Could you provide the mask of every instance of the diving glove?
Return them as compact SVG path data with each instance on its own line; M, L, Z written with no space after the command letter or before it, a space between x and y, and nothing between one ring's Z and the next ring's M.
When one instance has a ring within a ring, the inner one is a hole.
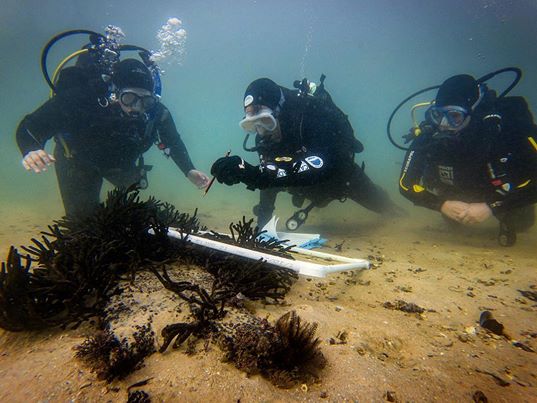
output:
M238 156L230 156L228 157L222 157L215 161L211 168L211 173L219 182L230 186L242 182L249 186L255 183L257 177L260 173L257 167L251 165Z

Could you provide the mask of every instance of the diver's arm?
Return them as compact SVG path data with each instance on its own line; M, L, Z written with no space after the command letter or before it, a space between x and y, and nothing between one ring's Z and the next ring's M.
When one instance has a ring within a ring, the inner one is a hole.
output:
M428 208L433 210L440 211L445 200L430 192L421 184L425 163L422 153L416 147L411 147L406 153L399 181L399 190L402 195L416 205Z
M195 170L195 168L191 160L187 149L178 132L173 119L167 108L161 105L163 109L160 115L159 123L157 128L159 132L160 140L162 143L162 147L169 150L169 154L172 159L185 175L186 177L190 171Z
M211 174L215 176L219 182L231 185L241 182L247 185L249 190L279 187L300 186L306 186L319 183L329 176L332 170L332 165L328 159L324 157L319 153L308 155L302 159L287 157L278 157L272 161L258 166L254 166L245 161L240 156L232 156L220 158L214 163L211 169Z
M319 150L319 152L309 152L301 158L294 158L289 161L285 161L286 157L280 157L281 161L275 161L262 165L258 169L258 176L254 182L256 188L279 187L307 186L317 184L322 182L329 178L334 170L334 164L329 151L325 150Z
M59 126L65 119L61 112L59 103L53 98L47 101L34 112L25 116L19 124L16 133L16 138L17 144L22 155L25 156L32 151L43 150L47 141L61 130Z
M522 159L522 163L518 165L519 169L524 172L514 173L517 178L521 178L519 183L509 183L509 191L501 191L497 192L498 197L494 200L492 200L487 203L492 210L494 215L499 216L512 209L526 206L532 204L537 203L537 134L529 134L522 139L517 156Z
M524 187L515 189L508 194L505 198L487 203L495 216L499 216L510 210L521 207L537 203L537 182L535 179L527 184L523 183Z
M31 114L25 116L19 124L16 133L16 138L17 144L23 157L22 162L23 167L28 171L32 171L36 173L47 171L47 167L53 164L55 160L53 156L45 151L45 144L50 138L61 130L60 126L65 120L59 104L54 98L46 102L39 108Z

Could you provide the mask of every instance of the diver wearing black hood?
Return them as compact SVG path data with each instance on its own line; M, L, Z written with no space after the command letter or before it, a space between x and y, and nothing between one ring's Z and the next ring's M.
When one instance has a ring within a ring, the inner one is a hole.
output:
M400 191L403 196L420 206L439 211L450 220L464 224L481 223L493 215L500 221L500 243L505 246L513 245L516 240L516 232L526 230L534 224L535 216L533 204L537 202L537 130L527 104L523 97L496 97L496 93L469 75L458 75L448 79L440 86L434 103L426 113L426 120L420 124L421 134L408 136L414 139L405 157L400 178Z
M256 134L256 145L254 149L259 154L260 165L252 166L238 156L221 158L213 164L211 172L219 182L231 185L241 182L246 184L249 189L261 189L259 205L253 211L258 217L258 225L262 226L271 218L277 193L283 190L293 194L293 203L300 208L306 198L313 201L309 208L300 211L306 215L312 207L323 207L333 200L351 199L372 211L396 215L401 212L384 191L370 180L361 167L354 163L354 154L363 150L362 144L355 139L353 130L345 114L325 97L316 97L282 87L266 77L251 82L243 97L245 116L240 125L246 132ZM304 217L287 228L293 231L304 221Z
M66 214L88 214L99 202L100 189L105 178L114 185L127 187L136 184L142 188L147 186L146 172L151 168L143 163L143 155L154 143L170 157L193 184L201 188L207 186L208 178L203 172L196 170L180 137L170 113L155 94L152 74L144 63L135 59L126 59L116 63L110 82L103 81L100 74L96 75L91 63L85 66L81 57L77 66L64 68L54 89L56 94L34 112L26 116L19 124L16 135L18 145L23 156L23 164L26 169L38 173L47 170L47 166L56 161L56 173ZM44 151L46 142L53 137L57 140L53 157ZM105 96L111 87L113 96Z

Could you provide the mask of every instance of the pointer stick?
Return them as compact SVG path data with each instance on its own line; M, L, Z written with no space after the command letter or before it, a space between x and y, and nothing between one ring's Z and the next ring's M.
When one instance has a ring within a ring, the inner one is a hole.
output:
M213 176L211 180L207 186L204 192L203 196L205 196L208 192L212 186L216 179L217 178ZM228 157L230 155L231 151L232 150L228 150L225 155L224 157Z

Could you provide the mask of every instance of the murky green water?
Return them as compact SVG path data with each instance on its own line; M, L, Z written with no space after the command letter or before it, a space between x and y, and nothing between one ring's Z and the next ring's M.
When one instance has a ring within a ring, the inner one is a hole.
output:
M39 61L41 49L51 36L68 29L83 28L102 32L107 23L120 26L127 35L126 42L152 49L159 48L154 34L169 17L180 17L188 34L183 65L163 66L163 102L169 107L196 166L208 172L213 161L230 149L255 163L257 157L242 150L243 134L238 126L242 113L242 95L249 81L266 75L286 87L304 76L316 81L322 72L327 75L326 85L336 102L349 116L358 137L365 145L365 152L357 156L358 161L365 161L369 176L389 191L401 205L418 215L420 211L398 196L397 181L403 153L390 145L385 134L386 122L393 107L406 96L420 88L441 83L448 75L467 73L479 76L504 66L519 66L526 74L513 94L526 96L531 105L537 107L535 84L537 80L537 3L528 0L514 1L456 0L449 3L437 1L279 1L124 1L90 2L59 0L48 1L45 6L36 0L4 0L0 17L1 81L0 114L0 216L11 223L21 211L45 221L59 217L63 211L53 170L41 175L27 173L22 168L14 137L15 128L22 117L47 99L48 89L40 72ZM155 149L147 154L146 162L153 165L148 193L173 203L181 210L191 210L197 206L203 212L227 221L250 211L258 196L241 185L230 188L217 184L205 199L184 177L171 161L166 159ZM317 215L316 226L330 220L330 229L340 220L358 220L370 213L349 204L334 206ZM81 37L66 40L51 53L51 66L85 42ZM406 110L395 122L395 131L406 131L411 123ZM285 217L291 210L288 197L281 197L277 213ZM502 77L490 83L501 88L509 81Z

